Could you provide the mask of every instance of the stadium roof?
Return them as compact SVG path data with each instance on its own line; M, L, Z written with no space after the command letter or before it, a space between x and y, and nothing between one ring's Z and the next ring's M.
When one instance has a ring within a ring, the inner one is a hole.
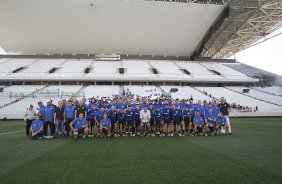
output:
M214 29L212 29L212 35L206 41L203 49L200 55L205 57L220 58L227 58L235 53L247 48L260 39L278 29L282 27L282 0L230 0L229 7L229 16L224 18L223 23L218 27L214 26Z
M18 52L24 54L64 53L93 54L112 54L147 55L188 56L192 54L200 41L225 6L221 4L209 4L169 2L138 0L36 0L1 0L0 13L0 20L1 24L0 35L0 46L7 51Z
M207 57L218 58L225 58L247 47L264 36L281 27L282 19L282 0L181 0L59 0L36 0L2 0L0 8L0 20L1 24L0 35L0 46L9 53L32 54L52 54L56 53L97 54L146 55Z

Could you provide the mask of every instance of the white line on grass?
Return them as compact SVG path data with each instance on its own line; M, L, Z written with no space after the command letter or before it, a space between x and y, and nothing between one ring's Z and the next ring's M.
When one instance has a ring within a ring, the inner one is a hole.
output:
M5 135L14 134L12 133L17 133L25 131L26 130L21 130L19 131L15 131L11 132L1 133L0 136Z

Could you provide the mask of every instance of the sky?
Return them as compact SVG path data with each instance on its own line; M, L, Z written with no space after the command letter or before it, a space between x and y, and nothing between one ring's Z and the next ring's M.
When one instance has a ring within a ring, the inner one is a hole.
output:
M236 53L235 55L235 59L239 62L243 63L262 69L282 76L282 34L279 35L263 42L260 42L264 39L257 41L262 43L260 43L240 52ZM266 37L269 38L280 33L282 33L282 27ZM234 59L234 55L230 58Z

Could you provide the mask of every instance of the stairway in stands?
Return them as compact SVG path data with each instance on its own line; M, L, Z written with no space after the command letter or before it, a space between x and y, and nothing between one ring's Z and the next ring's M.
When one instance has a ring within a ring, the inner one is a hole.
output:
M11 105L23 100L26 98L33 96L37 93L41 91L50 86L51 85L45 85L45 86L32 92L31 93L24 96L18 99L8 103L1 106L0 105L0 109L3 108L4 108Z
M208 94L201 90L193 86L189 86L192 88L196 90L197 91L198 91L206 96L210 98L211 97L213 99L219 100L219 99L213 96Z
M83 85L80 89L69 98L69 100L75 99L81 95L81 94L87 86L88 85Z
M163 89L159 86L156 86L156 88L157 88L163 93L161 94L166 94L164 95L169 96L169 94Z

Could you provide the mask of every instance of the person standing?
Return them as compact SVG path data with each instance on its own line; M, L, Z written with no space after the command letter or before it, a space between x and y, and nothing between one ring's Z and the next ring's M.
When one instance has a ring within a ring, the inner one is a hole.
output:
M43 121L44 120L43 115L44 117L44 106L41 100L40 102L39 100L38 105L38 109L37 107L39 117L41 118L39 119Z
M29 136L30 134L30 130L32 121L35 119L36 112L33 110L33 105L30 105L26 111L25 110L24 116L24 120L26 123L26 135Z
M75 118L79 117L79 115L81 112L84 116L84 118L87 118L87 109L83 100L80 100L79 103L80 104L76 106L75 111Z
M48 127L49 125L50 129L51 138L53 138L53 135L55 131L54 132L55 126L54 113L55 111L54 106L53 106L51 101L49 99L47 102L47 106L44 107L44 117L43 115L44 119L44 137L47 138L48 132Z
M222 113L226 120L226 123L228 127L229 135L232 135L230 122L229 115L230 111L230 107L229 105L226 101L224 97L221 97L221 103L219 105L219 109L221 113Z
M150 133L150 125L149 123L151 118L151 114L146 105L142 107L144 108L143 109L140 113L141 125L141 136L145 135L144 134L144 130L147 129L147 132L146 132L149 137Z
M67 105L64 109L64 120L65 126L66 138L67 138L71 135L69 134L70 132L70 124L73 120L75 116L74 113L74 109L76 108L72 105L72 101L70 100Z
M59 135L63 135L65 134L64 127L64 109L65 109L61 100L60 102L59 100L58 105L55 110L55 114L54 115L56 120L55 125L55 136L58 137Z

